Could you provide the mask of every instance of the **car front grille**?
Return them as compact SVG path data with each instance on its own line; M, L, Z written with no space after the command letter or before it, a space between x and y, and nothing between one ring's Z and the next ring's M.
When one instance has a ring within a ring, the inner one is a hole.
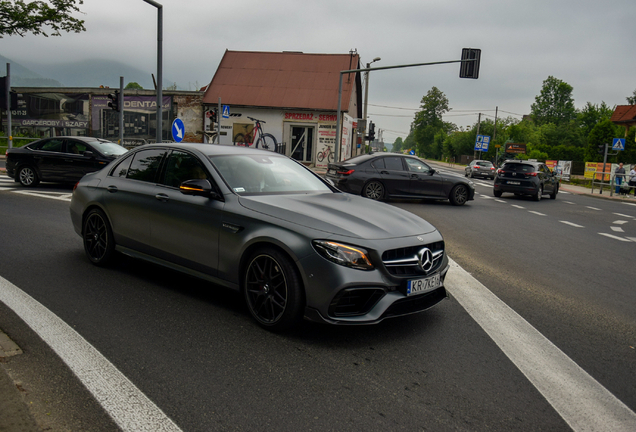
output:
M444 242L440 241L431 244L414 246L385 251L382 256L382 260L385 267L390 274L401 277L409 277L434 273L441 266L444 253ZM426 272L420 267L419 262L418 253L425 248L429 248L433 255L433 265L431 269Z

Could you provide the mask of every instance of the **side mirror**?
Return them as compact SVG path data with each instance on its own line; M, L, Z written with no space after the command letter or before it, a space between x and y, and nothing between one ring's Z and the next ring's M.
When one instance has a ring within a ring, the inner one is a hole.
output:
M429 172L429 175L434 175L437 171L435 169L431 168Z
M95 157L94 153L92 151L88 151L88 150L83 153L83 156L87 158L91 158L91 159Z
M219 199L219 196L216 191L214 191L211 184L209 180L205 179L194 179L184 181L179 187L181 193L185 195L196 196L203 196L208 197L212 199Z

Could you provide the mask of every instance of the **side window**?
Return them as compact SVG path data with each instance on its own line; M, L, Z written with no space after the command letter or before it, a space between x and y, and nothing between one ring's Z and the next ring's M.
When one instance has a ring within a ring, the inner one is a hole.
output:
M380 169L385 169L385 167L384 158L380 158L373 161L372 161L371 165L373 168Z
M33 148L37 150L53 152L63 152L63 139L51 139L41 143Z
M128 170L132 161L133 157L127 157L118 164L112 171L110 175L114 177L120 177L124 178L127 176Z
M164 149L150 149L144 150L138 152L133 155L133 159L127 173L127 178L148 182L155 182L161 161L166 152Z
M85 151L89 150L93 150L89 148L82 142L73 140L68 140L67 142L66 153L74 154L83 155Z
M408 170L411 172L426 173L428 173L430 170L429 166L422 162L418 160L409 158L404 159L407 163Z
M208 176L202 163L192 154L176 150L171 153L166 162L165 177L162 183L168 186L177 187L184 181L194 179L208 179Z
M398 171L402 171L404 170L401 157L385 157L384 160L386 168L386 169L391 170Z

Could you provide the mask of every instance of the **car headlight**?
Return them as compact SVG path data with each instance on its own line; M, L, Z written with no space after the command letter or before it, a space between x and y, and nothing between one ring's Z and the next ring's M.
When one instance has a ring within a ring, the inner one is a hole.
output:
M374 268L367 255L367 251L361 248L331 241L321 240L314 240L312 243L316 251L322 256L328 260L337 264L356 269L365 270L373 270Z

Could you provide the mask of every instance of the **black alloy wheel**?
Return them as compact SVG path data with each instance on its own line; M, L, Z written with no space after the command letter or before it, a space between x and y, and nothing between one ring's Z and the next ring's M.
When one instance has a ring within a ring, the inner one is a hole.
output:
M533 196L533 200L536 201L540 201L542 197L543 193L543 186L541 185L540 184L538 192L534 195Z
M363 189L362 196L369 198L373 200L381 200L384 195L384 187L381 182L375 181L371 181L365 185Z
M554 188L553 192L549 195L550 199L556 199L556 198L558 191L559 188L557 184Z
M100 266L104 266L108 264L112 261L115 249L114 237L110 225L106 216L100 209L93 209L85 216L83 231L83 240L85 252L90 261L94 264Z
M19 181L23 186L28 187L34 187L38 185L40 181L36 171L33 167L29 166L24 166L19 169L18 176Z
M498 198L502 196L502 192L497 190L494 190L493 193L494 196Z
M249 311L260 326L272 331L281 331L286 330L298 323L302 317L304 302L301 280L297 270L292 263L284 254L273 248L263 248L252 255L248 263L244 279L244 295Z
M463 205L467 202L469 193L468 194L468 189L465 185L461 184L455 186L450 193L449 200L452 205L459 206Z

